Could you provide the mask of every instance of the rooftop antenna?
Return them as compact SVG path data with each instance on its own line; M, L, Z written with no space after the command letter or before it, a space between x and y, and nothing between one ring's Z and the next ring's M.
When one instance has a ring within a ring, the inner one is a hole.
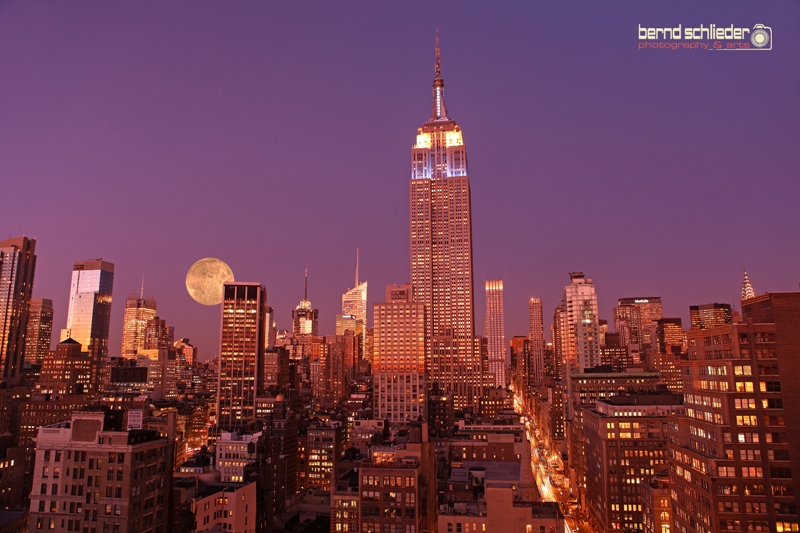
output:
M357 259L356 263L355 280L355 287L358 287L359 283L359 249L357 246Z
M304 300L308 301L308 296L307 298L308 293L307 288L308 290L308 269L306 264L305 271L305 277L304 296Z
M145 265L143 265L143 269L141 286L140 293L140 299L143 299L144 289L145 268Z
M440 70L440 50L439 46L438 27L436 30L436 46L435 50L436 58L435 73L437 77L437 78L441 77Z

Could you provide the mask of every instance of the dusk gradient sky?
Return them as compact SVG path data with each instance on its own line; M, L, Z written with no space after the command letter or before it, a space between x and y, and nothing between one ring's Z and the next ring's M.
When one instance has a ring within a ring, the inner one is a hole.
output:
M505 280L506 337L527 334L527 299L542 297L547 330L571 270L581 270L595 281L602 317L608 319L619 296L662 296L666 316L688 317L688 305L715 302L738 303L744 261L757 292L799 289L800 259L800 1L733 1L623 2L99 2L0 1L0 239L23 234L36 239L38 260L33 296L55 300L54 342L65 321L72 262L99 256L116 264L110 355L119 355L125 297L138 290L146 264L145 293L157 297L159 315L200 348L203 360L215 354L219 340L219 309L197 305L185 291L184 276L193 262L208 255L228 262L238 280L264 282L280 328L287 328L303 290L303 267L309 265L309 299L320 311L320 333L332 333L341 293L353 285L356 246L361 250L361 278L369 281L369 304L383 300L385 284L409 281L409 155L416 131L430 115L435 29L439 28L448 114L463 128L472 192L476 333L483 334L485 279ZM637 50L637 27L711 24L749 27L762 23L773 28L772 51Z

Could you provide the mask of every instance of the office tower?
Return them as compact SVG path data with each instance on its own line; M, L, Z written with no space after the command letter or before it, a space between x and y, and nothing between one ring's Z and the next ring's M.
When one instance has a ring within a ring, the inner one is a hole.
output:
M562 356L566 366L570 372L580 372L600 364L600 355L598 313L598 304L595 289L591 279L585 277L582 272L571 272L570 277L570 285L566 285L560 308L560 325L563 329L560 333Z
M374 304L373 313L374 349L372 370L374 382L376 418L385 419L396 425L416 420L420 416L426 417L426 400L427 386L425 362L427 351L427 310L425 304L415 300L412 284L386 286L386 302Z
M486 282L486 301L485 334L487 341L489 372L494 375L494 386L505 387L507 383L507 370L511 363L507 360L504 325L503 280L491 280Z
M217 426L223 429L240 428L255 420L255 412L256 398L263 387L262 362L265 348L266 308L267 293L265 288L258 283L233 282L224 284L224 297L222 307L221 330L221 342L219 362L219 384L217 398L218 409Z
M649 346L656 343L652 337L656 326L655 322L663 316L661 297L633 297L631 298L619 298L618 306L615 310L615 328L618 333L622 333L622 342L627 345L636 344L643 346Z
M605 533L643 529L642 503L639 497L640 484L645 483L655 474L664 472L668 469L667 442L667 415L683 412L683 395L669 392L644 393L640 392L620 395L597 402L595 406L582 408L585 424L587 479L587 501L594 531Z
M607 333L605 337L605 344L601 345L601 364L604 366L610 366L614 372L622 372L633 365L633 361L629 350L629 346L623 345L620 340L622 334L618 333Z
M514 385L514 390L523 395L532 387L534 378L533 373L531 341L527 336L513 336L509 343L509 349L512 366L512 381Z
M552 376L557 379L561 378L565 375L564 368L564 360L567 324L566 319L565 304L562 300L555 308L553 318L553 323L551 328L552 332L553 346L552 363Z
M354 317L355 323L354 333L360 338L360 344L362 348L364 344L367 322L367 281L359 282L359 257L357 248L357 256L354 288L350 289L342 295L342 315L347 316ZM338 330L338 322L337 325L337 335L343 335Z
M166 321L156 316L146 322L143 334L143 350L167 350L172 348L174 344L174 327L166 325Z
M306 477L306 486L316 486L328 493L331 488L332 472L335 472L336 462L343 456L347 439L347 426L339 421L330 421L326 423L318 421L313 421L307 431L306 442L307 450Z
M656 324L656 339L658 352L670 354L678 354L682 353L685 342L684 337L684 332L682 328L682 320L679 318L660 318Z
M733 312L730 304L718 303L698 305L690 306L690 322L692 330L701 329L710 329L722 325L733 323Z
M60 395L83 394L90 384L91 362L87 354L83 352L80 344L70 338L57 345L56 350L48 353L41 363L40 379L36 386L36 392L42 394Z
M197 364L199 364L198 353L198 348L190 344L189 339L187 338L182 338L175 342L173 346L181 367L193 367Z
M531 366L530 370L531 376L530 384L536 386L541 384L544 371L544 349L545 345L544 341L543 324L543 309L541 299L537 298L530 298L529 303L529 312L530 326L528 338L531 342L530 346L531 352Z
M337 336L344 335L346 331L350 331L355 333L357 329L358 321L356 317L352 315L336 315L335 332Z
M145 344L145 331L148 321L156 317L156 301L154 297L149 297L145 298L133 292L126 300L123 322L123 326L122 347L121 356L126 358L133 357L137 354L139 350L146 349Z
M266 348L263 363L264 387L274 386L287 387L289 383L289 355L288 350L284 347Z
M268 329L267 336L267 348L272 348L276 346L277 338L277 329L275 319L275 314L274 310L271 306L267 306L267 325Z
M309 346L310 359L309 360L312 397L316 408L323 410L334 409L345 395L345 366L343 348L339 338L335 336L327 336L323 337L313 337Z
M470 194L465 148L460 127L447 114L444 99L437 38L435 77L433 85L433 104L431 118L417 131L416 142L412 149L412 176L410 184L410 226L411 278L416 300L428 306L431 339L429 377L454 394L456 409L475 404L482 395L482 383L479 355L474 348L474 317Z
M171 486L172 468L169 440L150 430L123 431L121 426L122 416L110 416L114 413L76 411L71 414L71 419L39 429L36 450L36 466L30 500L29 531L93 531L97 532L166 531Z
M311 303L308 299L308 270L306 267L305 274L304 297L292 313L293 323L293 344L310 345L312 338L318 336L318 309L312 309Z
M651 367L662 373L662 379L669 389L678 392L683 389L680 371L677 363L685 349L685 336L680 318L661 318L656 323L656 345L652 353Z
M102 391L105 378L108 353L108 343L114 272L114 264L98 259L74 263L71 283L67 322L66 328L61 330L61 341L71 338L81 344L83 351L87 352L92 363L91 379L87 392L97 392Z
M794 422L800 419L800 388L793 386L800 372L800 292L766 293L742 302L744 322L688 332L688 358L680 361L684 376L685 414L670 419L670 489L673 493L673 531L692 533L727 530L788 532L797 529L798 485L800 481L800 426Z
M743 285L742 283L741 299L743 300L755 297L755 292L747 274L746 267L744 270Z
M396 531L396 533L437 531L436 521L437 507L437 486L434 445L428 441L428 424L415 421L409 427L407 442L383 446L374 446L370 451L369 458L358 468L361 518L361 532L372 533ZM446 529L438 528L443 533Z
M53 307L52 300L46 299L31 299L28 319L25 349L25 360L30 363L36 364L40 364L50 350L53 320Z
M24 358L25 346L36 259L35 250L35 240L22 236L0 242L0 365L2 369L2 383L11 386L18 384Z
M565 433L569 466L568 473L571 486L576 490L579 503L584 507L586 502L587 464L584 412L583 408L591 406L601 400L610 398L631 391L654 391L660 382L661 374L657 372L604 372L591 369L586 372L570 374L567 380L567 395L564 399L565 424Z
M620 305L614 308L614 316L615 330L620 336L620 341L622 345L627 346L634 345L641 346L642 341L641 328L641 311L639 307L634 305Z

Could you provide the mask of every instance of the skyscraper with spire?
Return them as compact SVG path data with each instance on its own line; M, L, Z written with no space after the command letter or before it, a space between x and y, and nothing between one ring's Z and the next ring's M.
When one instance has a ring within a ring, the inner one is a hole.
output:
M131 293L126 301L123 322L122 348L121 353L121 357L135 357L139 351L145 349L146 340L145 333L148 322L156 317L157 309L156 299L152 296L145 298L142 290L141 294Z
M362 337L362 345L363 343L363 334L366 329L367 315L367 288L368 282L359 282L359 255L357 249L357 257L355 275L355 283L354 288L348 290L342 296L342 315L354 317L356 324L356 334Z
M744 275L742 287L741 298L743 300L755 297L756 294L750 281L746 270L746 266L744 266Z
M459 408L475 404L482 394L480 354L475 350L471 218L471 205L466 152L460 127L447 115L437 33L435 73L431 116L418 130L412 151L410 193L410 243L411 279L416 300L428 306L431 341L429 345L428 372L431 382L438 382L444 389L453 394L455 406Z
M312 308L311 303L308 299L308 268L306 267L305 272L304 297L292 313L293 323L293 334L294 344L310 345L312 337L318 336L318 310Z

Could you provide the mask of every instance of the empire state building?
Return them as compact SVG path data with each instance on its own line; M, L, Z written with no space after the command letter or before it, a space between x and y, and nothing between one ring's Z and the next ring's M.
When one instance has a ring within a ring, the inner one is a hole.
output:
M471 205L466 152L460 127L448 117L444 99L444 83L441 76L440 53L437 34L436 60L431 117L417 131L416 142L412 149L412 161L410 189L410 230L411 278L416 301L427 304L430 321L430 355L427 359L428 383L436 382L453 395L456 409L475 404L482 395L480 354L475 345L471 227Z

